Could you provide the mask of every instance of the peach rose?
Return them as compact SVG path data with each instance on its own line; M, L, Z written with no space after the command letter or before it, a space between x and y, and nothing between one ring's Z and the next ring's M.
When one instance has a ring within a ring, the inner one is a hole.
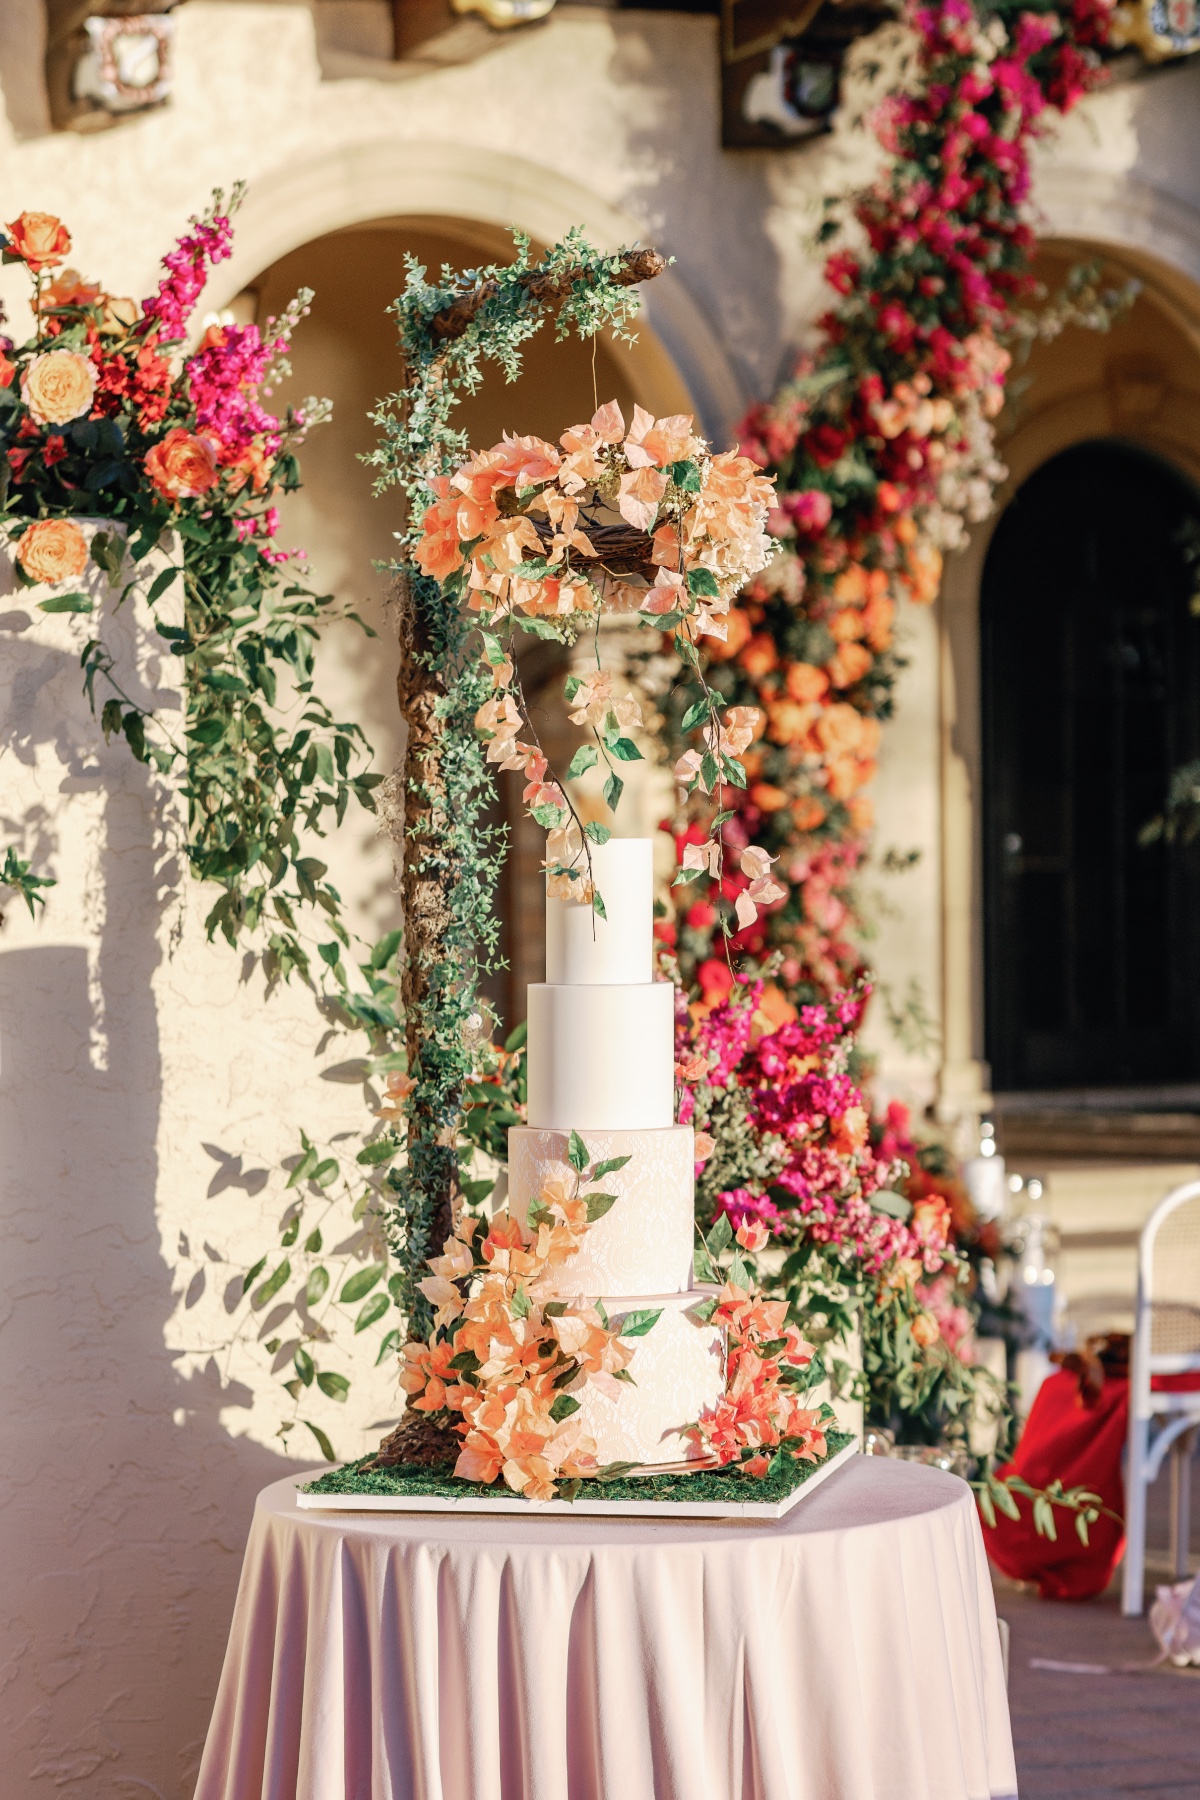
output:
M35 272L60 261L71 249L71 238L66 228L56 216L45 213L25 211L6 227L9 236L8 247L12 254L22 260Z
M66 350L54 350L34 356L24 370L21 379L22 395L32 417L41 424L61 424L83 416L90 411L97 381L97 371L90 359L78 352Z
M838 800L847 800L861 788L873 779L877 766L873 760L861 760L847 756L833 758L827 766L827 788L831 797Z
M87 541L78 525L69 519L43 519L29 525L18 542L15 554L24 572L32 581L52 585L70 579L78 579L86 568L89 554Z
M849 605L838 610L826 621L829 631L836 643L842 644L851 642L864 636L864 613L857 605Z
M895 601L886 594L870 600L863 614L863 620L866 640L870 647L878 653L882 653L890 647L892 640L892 631L895 612Z
M750 787L749 794L751 801L766 813L772 813L780 810L788 804L788 795L784 790L770 783L756 782Z
M145 469L157 491L166 498L174 500L199 497L210 490L219 478L215 450L210 440L195 435L180 427L173 427L147 454L144 460Z
M90 305L101 297L99 285L86 282L77 270L68 268L64 270L42 289L38 298L38 310L44 312L57 308L72 306L79 307Z
M867 596L867 573L861 565L853 563L840 574L834 584L833 593L835 600L842 605L861 603Z
M862 795L855 795L847 801L847 810L852 828L857 832L865 834L873 830L875 819L873 805L870 799Z
M131 330L140 317L140 308L137 301L129 297L116 297L102 294L101 298L103 307L98 330L107 335L121 335Z
M712 662L723 662L732 660L747 643L753 634L751 624L744 611L734 608L726 618L727 634L724 641L705 635L704 646Z
M817 709L813 706L800 705L790 700L783 700L771 704L768 708L769 725L767 735L773 743L784 745L801 741L807 731Z

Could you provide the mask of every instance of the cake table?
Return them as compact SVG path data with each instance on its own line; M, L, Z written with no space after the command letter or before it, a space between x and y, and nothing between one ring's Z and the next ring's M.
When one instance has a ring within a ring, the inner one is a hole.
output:
M857 1457L783 1520L771 1524L299 1512L293 1477L266 1488L258 1501L195 1800L1012 1800L1016 1783L997 1626L981 1535L970 1489L955 1477L927 1467Z

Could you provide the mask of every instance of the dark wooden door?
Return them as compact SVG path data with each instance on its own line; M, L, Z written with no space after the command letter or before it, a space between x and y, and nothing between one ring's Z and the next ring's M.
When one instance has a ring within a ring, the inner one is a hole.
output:
M986 562L981 599L984 762L986 1037L994 1087L1000 1091L1179 1083L1200 1078L1200 844L1139 846L1139 831L1161 810L1171 770L1200 755L1200 622L1192 608L1200 501L1191 485L1166 463L1120 442L1101 440L1076 446L1045 464L1021 487L996 529Z

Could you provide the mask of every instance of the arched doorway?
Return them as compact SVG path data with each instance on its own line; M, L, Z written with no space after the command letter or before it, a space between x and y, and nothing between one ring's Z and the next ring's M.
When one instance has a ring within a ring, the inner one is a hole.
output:
M1171 771L1200 756L1200 621L1193 606L1200 583L1200 493L1164 459L1115 437L1076 444L1043 464L1019 489L991 537L981 589L986 1052L997 1091L1166 1086L1200 1079L1200 844L1139 843L1141 830L1161 810Z

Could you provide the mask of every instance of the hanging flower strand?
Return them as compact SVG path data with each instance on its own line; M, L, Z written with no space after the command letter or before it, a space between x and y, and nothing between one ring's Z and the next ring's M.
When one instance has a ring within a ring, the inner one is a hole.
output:
M561 782L552 774L527 719L510 654L497 633L501 624L573 642L581 623L615 612L672 635L676 651L702 683L705 750L685 757L676 775L687 791L746 783L739 759L756 734L756 709L735 707L722 718L718 698L699 674L698 642L723 635L731 602L747 580L764 567L775 546L765 527L774 498L773 482L748 458L731 451L713 456L687 414L657 419L638 405L628 429L618 403L609 401L587 423L570 427L555 446L539 438L510 436L468 459L451 475L434 477L414 556L419 567L479 616L481 655L493 681L493 695L475 714L491 763L527 775L523 803L549 835L546 864L552 889L604 908L590 883L586 841L602 842L609 833L600 824L581 827ZM632 734L643 723L636 698L615 691L610 671L568 679L566 695L574 724L590 727L594 742L577 753L567 774L570 779L605 761L605 801L615 811L624 786L616 765L641 758ZM771 885L766 869L758 872L760 896ZM720 859L720 838L713 836L711 854Z

